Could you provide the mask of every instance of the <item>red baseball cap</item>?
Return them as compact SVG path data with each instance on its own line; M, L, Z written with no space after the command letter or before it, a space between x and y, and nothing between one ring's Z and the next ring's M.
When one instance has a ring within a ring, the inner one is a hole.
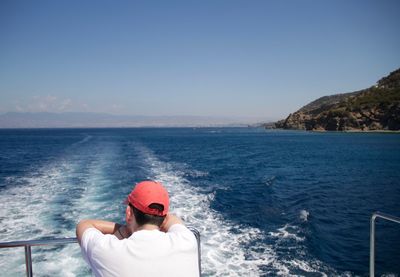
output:
M169 207L169 198L168 193L161 183L153 181L143 181L136 184L134 188L127 198L127 202L131 204L136 208L142 212L146 214L161 216L167 215ZM163 211L162 211L148 207L152 204L159 204L164 207Z

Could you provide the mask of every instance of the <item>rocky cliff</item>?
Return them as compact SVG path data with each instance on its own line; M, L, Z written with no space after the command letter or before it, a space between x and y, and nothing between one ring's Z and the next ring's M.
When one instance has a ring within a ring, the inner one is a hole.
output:
M361 131L384 130L400 130L400 68L387 76L378 81L375 86L359 91L322 97L310 103L299 110L289 115L286 119L276 122L274 128L325 131Z

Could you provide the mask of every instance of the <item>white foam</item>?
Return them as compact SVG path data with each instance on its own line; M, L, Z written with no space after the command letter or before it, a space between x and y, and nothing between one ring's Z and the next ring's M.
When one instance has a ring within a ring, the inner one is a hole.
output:
M288 239L300 242L303 241L304 241L305 238L303 237L299 237L295 232L291 232L291 230L295 230L298 227L287 224L286 225L280 228L278 228L276 232L269 232L269 235L272 237L278 238L280 240L288 240Z
M308 273L312 273L322 277L329 276L352 276L350 273L346 272L342 274L338 273L337 271L320 261L307 255L307 250L302 242L305 241L305 237L301 233L300 227L289 224L286 224L282 227L277 229L276 231L268 233L269 237L275 239L272 248L275 252L286 252L291 254L276 257L272 263L272 267L278 271L272 273L272 275L283 276L299 276ZM305 272L301 274L298 272Z
M85 136L84 138L77 142L71 145L71 146L75 146L81 144L82 144L92 139L92 136L90 135Z
M59 183L61 178L61 172L69 171L68 164L61 164L56 168L51 168L44 170L45 172L39 177L23 177L23 182L27 185L10 187L6 190L1 191L0 196L0 209L2 213L2 221L1 230L3 239L9 239L30 238L36 238L40 236L50 235L51 231L45 224L37 219L46 217L48 206L45 204L50 202L60 189Z
M308 221L309 212L306 210L301 210L299 216L301 220L305 222Z
M24 240L36 239L47 236L54 236L55 232L61 230L54 230L49 218L54 212L53 208L49 205L57 195L61 194L63 189L62 185L65 174L72 170L71 165L58 160L57 165L49 166L42 168L40 173L30 177L23 177L24 186L11 186L7 189L0 192L1 230L1 241ZM19 250L7 250L0 252L0 273L7 273L7 275L24 275L24 266L19 266L24 253ZM39 273L40 265L35 264L35 268ZM65 235L73 236L72 231ZM14 256L9 254L15 252ZM70 268L65 271L68 272Z
M0 217L1 223L0 227L1 241L28 240L46 237L75 237L75 228L65 228L59 222L54 222L53 217L63 216L62 221L69 221L75 224L80 219L85 217L89 218L102 217L103 213L113 217L112 210L117 210L118 203L105 203L105 201L98 201L98 197L104 197L105 191L101 189L106 186L107 181L102 174L104 167L112 158L102 152L98 155L85 155L92 152L90 148L88 152L83 152L82 149L70 149L70 153L40 168L36 172L24 177L14 178L16 182L24 184L16 186L9 185L8 189L0 191ZM61 249L46 251L46 247L33 247L34 274L41 273L47 276L75 276L88 271L86 265L81 256L79 246L73 243ZM11 275L24 275L23 252L13 249L1 250L0 255L0 276ZM71 189L80 188L84 189L82 196L75 199L69 194ZM81 183L77 184L70 183L78 176ZM87 137L80 142L82 143L91 139ZM82 172L82 165L86 165L85 172ZM66 203L63 198L68 198Z

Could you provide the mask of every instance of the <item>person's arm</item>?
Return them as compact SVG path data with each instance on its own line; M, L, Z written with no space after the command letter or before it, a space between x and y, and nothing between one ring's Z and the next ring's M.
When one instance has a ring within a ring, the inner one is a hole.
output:
M77 224L76 229L76 235L79 243L81 243L81 240L83 235L86 230L90 228L94 228L98 230L102 233L105 234L112 234L116 235L119 239L123 239L120 237L123 236L124 231L123 228L124 227L119 224L112 222L100 220L89 219L87 220L82 220Z
M160 226L160 230L164 232L167 232L172 225L176 224L180 224L184 225L183 221L178 217L175 215L171 214L167 214L166 219L165 217L163 224Z

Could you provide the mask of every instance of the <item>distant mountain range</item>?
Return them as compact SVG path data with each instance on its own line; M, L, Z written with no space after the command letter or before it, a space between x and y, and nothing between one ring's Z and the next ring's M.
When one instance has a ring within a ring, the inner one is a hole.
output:
M366 89L354 92L325 96L318 99L308 104L297 111L289 115L286 119L273 123L265 124L266 128L296 129L301 130L326 131L376 131L385 130L396 131L400 130L400 68L378 81L376 85Z
M61 113L39 112L9 112L0 115L0 128L88 128L123 127L207 127L236 126L247 126L249 122L245 119L238 118L202 116L141 116L119 115L115 115L99 113L91 113L73 112Z

